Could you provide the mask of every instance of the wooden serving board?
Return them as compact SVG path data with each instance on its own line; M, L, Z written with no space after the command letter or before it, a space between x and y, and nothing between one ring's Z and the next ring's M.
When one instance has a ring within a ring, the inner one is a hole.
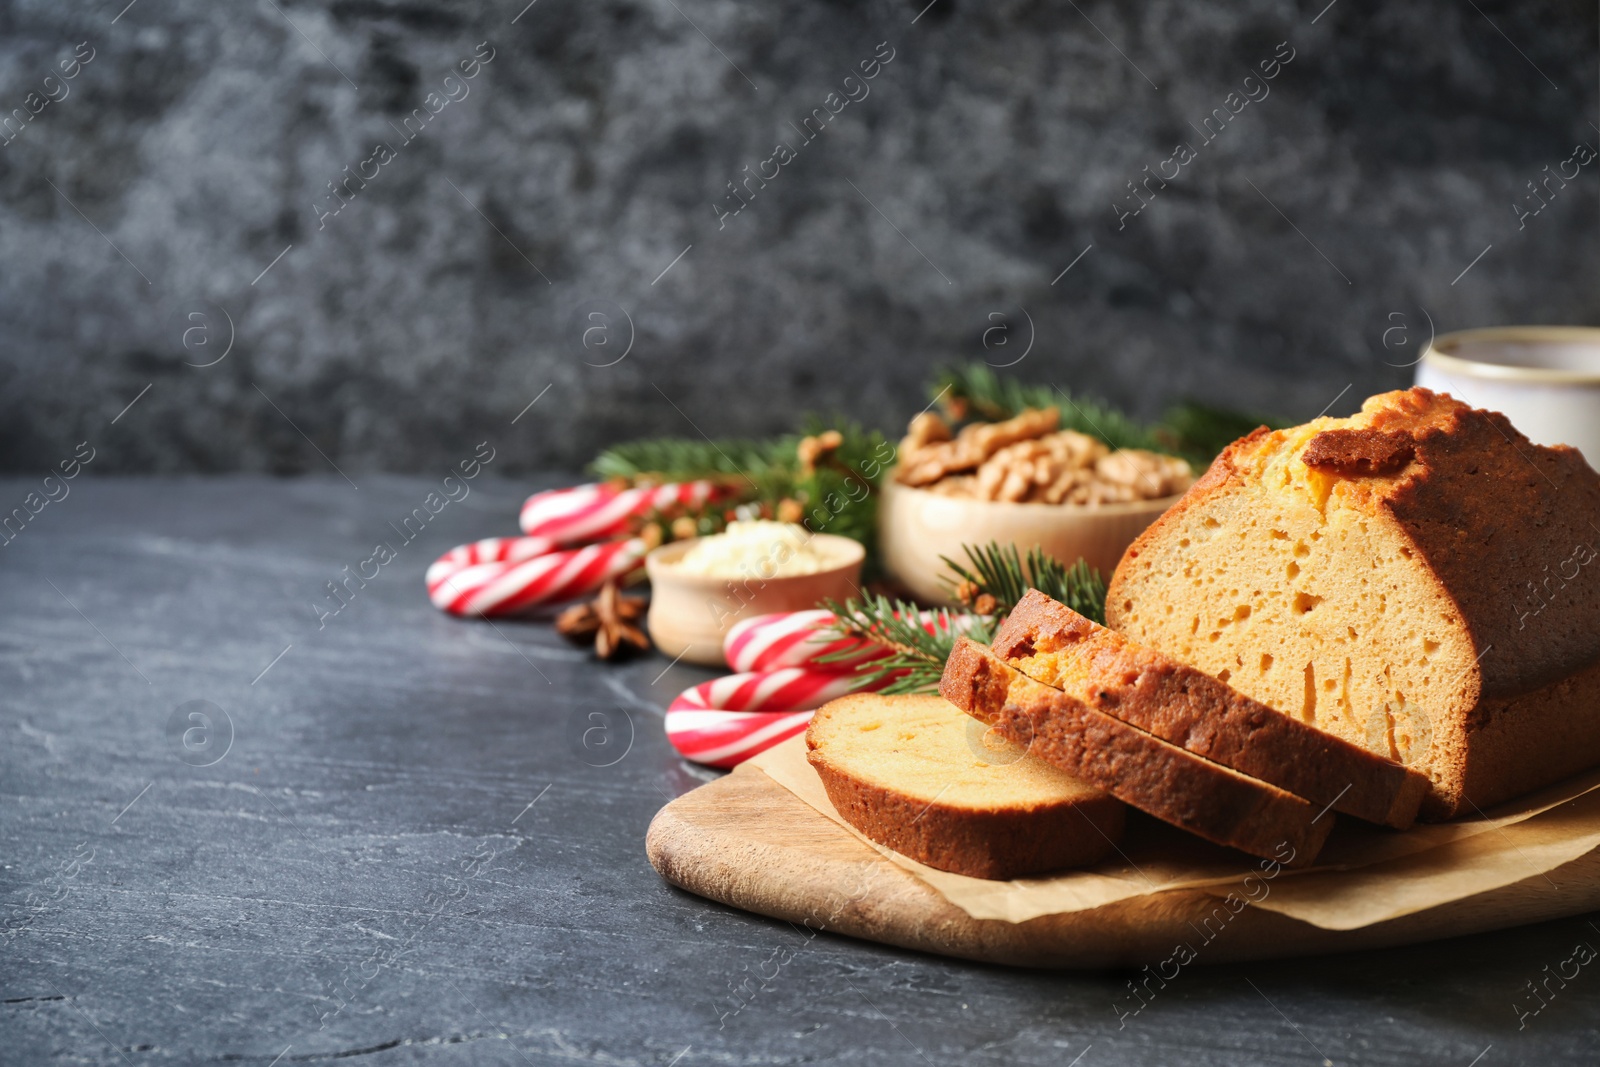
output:
M645 843L651 864L671 884L727 905L811 927L916 950L981 961L1031 967L1082 968L1143 965L1169 958L1177 942L1194 940L1193 929L1217 908L1218 897L1199 890L1175 890L1126 900L1087 911L1045 916L1021 923L972 918L910 872L887 859L753 767L703 785L669 803L653 819ZM1274 912L1246 907L1196 960L1209 963L1308 955L1401 945L1527 924L1600 909L1600 849L1551 871L1481 894L1352 931L1326 930Z

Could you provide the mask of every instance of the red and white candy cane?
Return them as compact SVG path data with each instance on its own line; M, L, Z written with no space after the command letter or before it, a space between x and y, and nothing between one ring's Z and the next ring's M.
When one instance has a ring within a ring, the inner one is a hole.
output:
M814 609L753 616L734 625L724 639L724 654L729 667L736 672L768 671L788 667L805 667L822 672L851 673L859 664L886 654L882 650L856 638L841 637L833 631L835 617L828 610ZM827 663L816 662L821 657L860 648L862 654Z
M730 768L757 754L802 732L814 714L814 709L788 713L682 709L669 711L666 716L666 731L670 743L685 758L713 767Z
M620 576L638 567L648 549L643 539L633 538L565 550L549 551L529 557L516 557L516 548L509 548L505 559L459 565L457 561L483 542L452 550L428 569L427 582L430 598L436 607L451 614L469 616L503 616L517 613L537 606L589 594L599 589L608 578ZM523 543L530 549L545 538L503 539Z
M594 483L537 493L529 497L522 507L519 520L523 532L528 535L548 537L560 544L570 545L604 540L632 532L633 519L650 512L676 506L700 506L712 499L717 487L708 480L621 489L609 483Z
M814 609L802 611L755 616L741 621L732 628L724 640L724 654L729 666L736 671L766 671L786 667L804 667L821 672L850 673L862 664L887 655L880 647L857 638L840 637L834 629L835 619L830 611ZM969 618L926 609L920 613L921 622L930 632L945 624L960 631L969 625ZM861 654L826 663L816 662L822 657L859 648Z
M493 562L518 562L554 551L559 546L549 537L496 537L484 539L454 548L437 559L426 571L425 581L431 593L433 588L444 576L452 575L469 566Z
M851 675L798 668L786 668L770 671L737 673L697 685L679 695L669 707L665 719L667 737L676 750L686 758L717 767L730 767L799 733L815 709L832 699L859 691L868 691L886 686L893 679L885 678L864 687Z
M771 671L738 673L711 680L684 691L669 705L669 711L687 709L738 711L798 711L815 709L830 700L860 690L859 680L853 676L800 668L784 668Z

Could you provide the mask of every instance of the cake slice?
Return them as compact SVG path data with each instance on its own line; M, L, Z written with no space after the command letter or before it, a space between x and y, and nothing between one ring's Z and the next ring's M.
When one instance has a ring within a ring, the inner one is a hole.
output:
M1068 694L1027 678L983 646L962 637L946 665L940 692L955 706L994 726L1003 736L1044 760L1155 817L1212 842L1295 867L1311 864L1331 829L1335 816L1284 790L1205 759L1102 712Z
M1102 627L1037 590L1030 590L1006 619L991 645L994 653L1031 678L1064 691L1100 711L1123 720L1170 743L1311 800L1365 820L1405 830L1414 821L1429 781L1422 775L1245 696L1215 678L1159 652L1137 646L1115 631Z
M1126 808L1110 796L1008 742L935 695L893 696L857 694L834 700L818 710L806 730L807 753L839 815L868 838L931 867L981 878L1004 879L1094 863L1111 851L1122 832Z
M1357 414L1278 431L1259 430L1226 448L1203 478L1129 547L1109 584L1107 623L1130 639L1197 667L1255 699L1429 776L1423 817L1450 817L1519 795L1600 763L1600 477L1574 448L1535 446L1501 414L1471 408L1448 396L1417 388L1370 397Z

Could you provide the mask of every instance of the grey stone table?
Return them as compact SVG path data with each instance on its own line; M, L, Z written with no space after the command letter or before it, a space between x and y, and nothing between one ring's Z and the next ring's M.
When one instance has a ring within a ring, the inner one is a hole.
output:
M1580 941L1600 947L1600 930L1583 918L1383 953L1188 970L1121 1028L1112 1006L1131 974L1036 974L932 958L824 934L807 941L792 927L695 898L663 884L644 859L643 834L656 809L709 776L677 759L663 738L660 711L677 690L707 676L652 656L621 666L596 665L540 623L464 623L436 613L422 593L421 571L441 550L466 539L514 531L515 505L530 487L481 477L407 545L393 530L439 483L372 476L356 480L77 480L0 548L4 614L0 624L3 955L0 959L0 1063L270 1063L707 1065L815 1062L936 1064L1429 1064L1594 1063L1600 1038L1600 972L1585 968L1519 1028L1517 1005ZM325 584L361 567L381 540L399 551L335 613ZM19 506L38 482L7 480L0 503Z

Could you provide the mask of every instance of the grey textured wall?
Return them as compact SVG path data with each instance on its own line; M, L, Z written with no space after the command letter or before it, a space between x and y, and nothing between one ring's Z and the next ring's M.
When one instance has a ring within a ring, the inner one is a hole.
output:
M1469 0L1155 3L783 0L506 0L493 4L359 0L109 0L72 4L0 3L0 110L11 117L0 152L0 467L34 470L94 441L94 470L441 470L490 437L503 472L584 461L604 442L645 433L756 433L789 426L806 409L842 410L888 428L919 408L918 386L936 363L969 357L1007 363L1034 345L1013 372L1095 393L1149 415L1183 394L1302 418L1410 380L1405 364L1429 331L1500 322L1598 322L1596 170L1592 161L1539 212L1519 220L1514 204L1585 141L1597 147L1595 4ZM1135 216L1128 184L1148 168L1178 174ZM607 347L582 347L587 310L621 309ZM727 184L748 168L774 175L736 215ZM816 108L826 130L807 142L796 126ZM340 209L329 183L360 171ZM1228 122L1207 141L1200 124L1217 107ZM1293 51L1268 82L1251 72ZM860 63L893 54L866 82Z

